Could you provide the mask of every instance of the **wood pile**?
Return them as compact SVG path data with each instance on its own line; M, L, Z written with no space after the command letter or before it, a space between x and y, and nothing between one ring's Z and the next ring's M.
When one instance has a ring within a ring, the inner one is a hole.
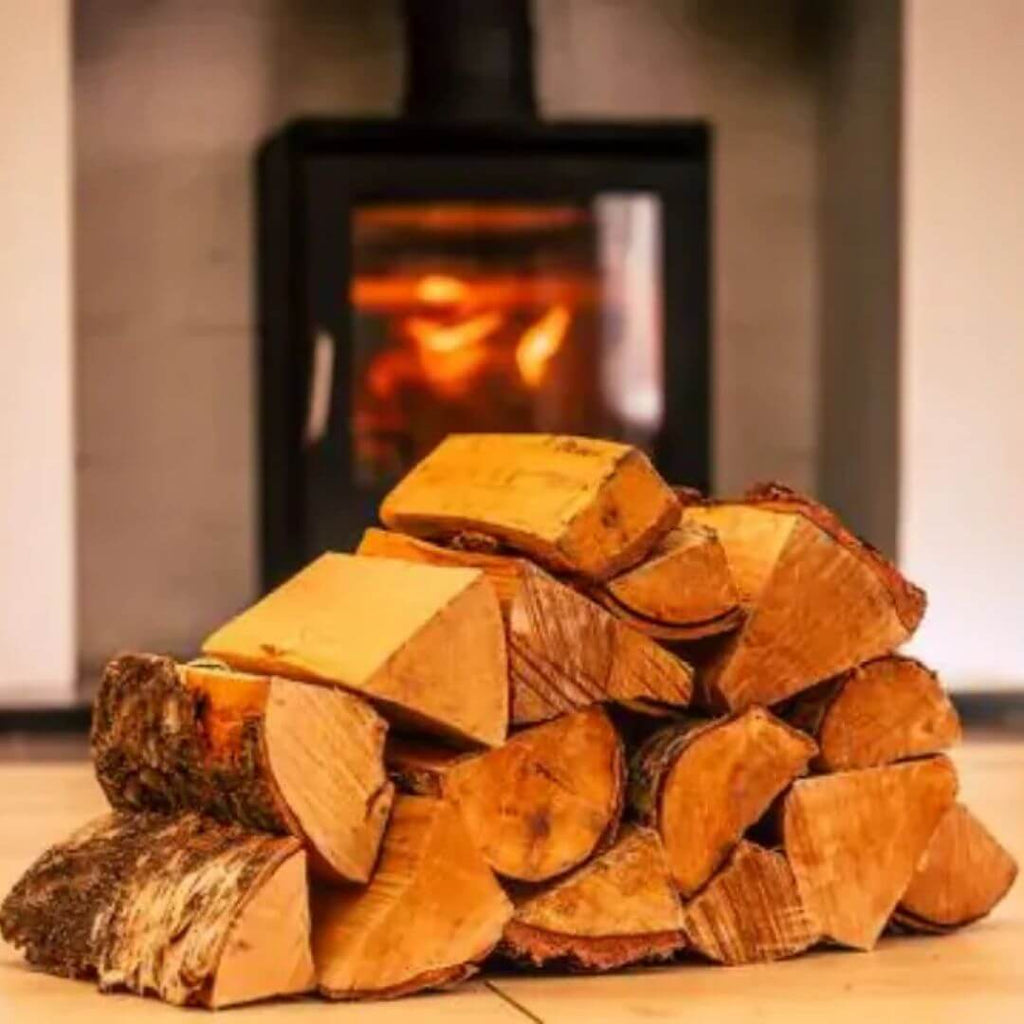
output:
M91 739L95 769L112 811L43 854L15 886L0 910L2 934L41 969L187 1005L216 1007L314 991L333 999L385 998L456 984L492 960L589 971L688 959L735 965L788 957L820 944L870 950L887 929L941 934L984 917L1007 892L1017 872L1012 858L957 798L956 770L943 752L960 738L958 718L933 671L894 651L912 635L924 613L925 595L820 505L778 486L757 488L739 501L710 501L668 486L635 448L579 437L471 435L451 437L392 490L355 554L326 554L209 636L195 662L128 653L109 662L96 701Z

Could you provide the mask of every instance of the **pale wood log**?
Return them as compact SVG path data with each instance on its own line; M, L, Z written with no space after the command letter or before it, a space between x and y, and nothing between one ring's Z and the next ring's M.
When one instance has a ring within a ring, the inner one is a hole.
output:
M905 580L883 556L850 533L828 509L774 484L751 491L742 502L687 504L682 519L715 529L748 613L743 625L701 671L700 691L716 708L737 709L756 703L770 705L872 658L888 653L912 636L924 612L925 594Z
M633 825L625 830L611 848L567 877L521 903L506 928L501 949L508 957L538 965L556 961L581 969L606 970L632 963L665 960L684 946L682 909L657 832Z
M793 786L782 803L782 828L785 852L796 878L802 902L824 936L840 944L859 949L872 949L907 886L943 815L953 803L957 786L955 773L949 759L941 756L799 780Z
M314 985L304 853L296 839L258 834L192 814L175 816L115 813L91 823L42 855L18 882L0 909L0 930L8 941L24 950L29 962L53 973L74 977L96 977L102 990L126 989L141 994L154 994L173 1004L217 1007L309 991Z
M313 950L319 988L324 995L335 999L390 998L425 989L449 986L471 975L499 940L513 907L469 838L458 811L447 801L404 795L397 798L382 849L379 865L369 885L363 888L315 886L313 892Z
M339 689L240 673L209 663L178 665L170 658L128 653L112 660L106 668L94 705L91 745L98 780L114 809L173 812L191 809L255 829L298 836L309 849L312 866L327 878L365 882L371 873L394 794L382 764L387 724L363 701Z
M396 740L389 745L388 761L397 778L421 794L444 796L458 808L471 839L493 870L505 877L524 882L542 882L573 869L614 838L624 804L625 756L617 732L601 707L591 707L517 733L502 747L474 757L427 751L422 745Z
M443 539L468 530L488 535L552 568L597 580L605 579L641 560L662 535L679 521L679 503L642 453L626 445L590 439L547 435L451 435L394 488L381 505L381 518L388 527L429 539Z
M984 917L1005 897L1017 877L1017 865L1013 857L963 804L956 803L946 812L934 833L926 851L898 905L895 920L911 930L943 932L967 925Z
M722 547L713 531L697 524L685 522L661 539L644 561L591 590L595 598L616 615L650 637L672 641L690 641L731 631L742 622L744 614Z
M507 662L501 612L492 588L479 569L446 568L328 553L211 635L203 645L204 652L239 669L340 686L369 700L391 721L455 739L493 746L502 743L507 729L508 703Z
M822 771L837 771L878 765L937 752L958 744L962 736L958 714L934 673L914 659L893 655L875 659L798 695L783 711L788 722L816 737L820 751L813 766Z
M470 567L484 571L499 597L506 627L513 724L536 723L596 702L615 701L653 712L664 706L685 706L692 696L692 670L687 664L611 614L525 559L480 552L445 548L393 532L369 528L365 533L358 551L361 556L400 559L434 565Z
M640 820L658 830L664 843L673 879L685 897L696 893L720 866L746 830L762 816L776 796L804 770L817 748L812 740L762 708L755 706L735 715L713 720L692 720L673 724L653 734L636 752L631 763L630 800Z
M743 839L735 848L726 863L704 888L683 906L683 927L690 948L711 960L730 965L776 960L800 953L819 941L820 935L800 899L793 873L784 855Z

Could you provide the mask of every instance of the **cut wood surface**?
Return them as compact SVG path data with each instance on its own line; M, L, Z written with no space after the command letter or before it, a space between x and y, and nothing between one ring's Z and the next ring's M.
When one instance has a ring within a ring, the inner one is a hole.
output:
M126 989L141 994L155 994L173 1004L217 1007L307 991L314 986L304 854L295 838L261 835L192 814L173 816L115 813L91 823L45 853L19 881L0 909L0 930L9 942L24 949L29 962L54 973L75 977L96 977L102 989Z
M736 847L727 862L708 884L683 907L683 926L689 947L710 960L731 965L773 960L795 955L815 944L820 936L812 919L802 904L791 869L784 855L743 840Z
M405 795L397 797L377 869L369 885L361 888L316 886L313 891L313 952L321 993L340 999L393 997L425 989L446 986L469 976L497 943L513 907L469 838L457 810L447 801Z
M459 810L471 839L493 870L506 877L525 882L541 882L560 875L584 862L598 847L614 838L624 802L625 759L621 741L603 709L591 707L515 734L503 747L481 755L457 758L441 753L431 756L418 745L408 746L399 740L389 747L389 763L401 778L422 793L447 797Z
M1017 863L987 829L963 804L956 803L943 816L897 908L896 920L905 926L921 931L942 931L966 925L987 915L1007 894L1017 875Z
M605 970L631 963L666 959L684 946L682 910L659 838L653 830L632 826L624 831L613 847L564 879L521 903L506 930L501 950L510 957L538 965L562 960L577 968Z
M130 654L115 658L106 668L95 702L91 743L98 780L114 809L164 811L195 810L254 829L297 836L308 846L314 868L329 878L363 882L369 879L392 801L393 787L386 778L383 762L386 723L366 703L342 691L278 678L246 675L209 664L178 665L167 657Z
M785 851L796 878L801 899L823 935L843 945L861 949L872 948L908 884L943 815L953 803L957 786L955 773L949 759L941 756L796 781L782 803L782 826Z
M507 662L501 613L492 588L479 569L443 568L400 561L327 553L208 638L203 651L239 669L337 685L370 699L389 719L433 733L494 746L505 738L508 712Z
M682 520L715 529L747 611L747 619L702 673L701 690L718 708L737 709L756 703L771 705L870 659L888 653L912 636L924 612L924 593L907 582L889 562L842 527L830 510L775 485L753 491L741 502L686 504Z
M441 566L459 566L483 570L497 592L506 622L512 722L516 724L536 723L593 703L612 700L654 710L662 706L686 706L692 697L692 668L640 632L619 621L615 616L525 559L473 551L453 550L392 532L370 528L359 546L359 555L412 561Z
M381 518L388 527L427 538L449 538L466 529L488 535L556 570L577 573L590 579L603 580L640 561L660 538L679 521L679 502L642 453L632 447L607 441L551 435L451 435L395 487L381 505Z
M894 655L876 659L802 693L785 710L785 717L795 726L815 736L821 750L814 764L819 770L832 771L875 766L944 750L960 742L961 730L958 715L935 674L915 659Z
M713 531L697 524L684 522L661 539L643 562L594 589L594 596L620 618L652 637L667 640L687 641L727 632L737 627L743 619L743 611L722 547Z
M630 799L641 821L657 829L662 836L674 880L685 897L697 892L719 867L746 830L766 811L774 798L804 769L817 748L812 740L762 708L756 706L733 716L707 721L694 720L673 724L652 735L634 755L631 766Z

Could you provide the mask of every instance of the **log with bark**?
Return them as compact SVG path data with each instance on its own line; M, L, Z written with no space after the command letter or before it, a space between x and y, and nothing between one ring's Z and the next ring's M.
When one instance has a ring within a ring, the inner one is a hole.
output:
M382 765L386 724L368 704L344 691L277 678L246 675L209 662L180 665L165 657L129 653L114 659L106 668L95 702L91 742L97 778L114 809L172 812L192 809L257 830L298 836L308 848L314 868L328 878L362 882L369 879L392 802L393 789Z
M956 803L946 812L933 835L927 849L897 907L894 919L906 929L929 932L944 932L967 925L987 915L1006 895L1018 874L1016 862L987 829L964 805Z
M733 630L742 622L744 613L722 547L713 531L697 524L684 522L661 539L643 562L591 589L594 597L618 617L651 637L668 641L691 641Z
M313 927L312 945L319 989L326 996L339 999L390 998L425 989L445 987L470 976L496 944L514 909L470 839L459 814L449 802L430 798L404 795L397 797L377 869L368 887L314 887L312 895Z
M652 735L637 751L631 763L630 801L640 820L658 830L664 843L673 879L685 897L696 893L719 867L746 830L760 818L777 795L804 770L817 748L812 740L762 708L754 706L739 714L709 721L695 719L672 724Z
M830 510L776 484L752 490L742 502L687 503L682 520L710 527L717 533L747 612L745 623L702 670L701 692L716 708L737 709L757 703L770 705L859 664L892 651L912 635L924 614L925 594L905 580L882 555L847 531Z
M18 882L0 909L0 930L6 940L25 951L29 963L67 977L96 978L102 990L126 989L141 994L153 994L173 1004L218 1007L309 991L315 984L310 948L310 927L304 853L296 839L258 834L191 814L175 816L115 813L91 823L42 855Z
M479 755L457 755L397 739L388 746L388 764L399 784L416 793L445 797L458 808L471 839L494 871L507 878L525 882L542 882L573 869L614 838L624 802L625 759L621 741L603 709L591 707L515 734L502 748Z
M664 706L686 706L692 696L692 670L688 665L644 635L622 623L610 613L523 558L446 548L394 532L370 528L365 533L359 548L359 555L483 570L492 583L500 601L506 627L510 686L511 719L514 724L532 724L596 702L615 700L651 710Z
M508 712L507 662L501 613L492 588L479 569L447 568L327 553L210 636L203 645L204 653L243 670L338 685L371 701L390 721L460 740L496 747L505 737Z
M605 970L633 963L667 960L685 945L683 913L657 832L631 825L611 848L566 878L521 902L505 930L501 951L510 958L538 966L558 961L578 969Z
M961 737L960 718L934 673L914 659L893 655L873 660L798 695L783 711L788 722L816 737L820 750L813 767L824 772L869 767L942 751L958 743Z
M795 955L815 944L821 937L813 920L801 901L792 871L784 855L743 839L734 849L727 862L699 893L684 905L683 928L690 948L710 960L729 965L775 960Z
M626 445L583 438L535 434L531 435L451 435L417 466L387 496L381 508L381 519L391 528L429 539L445 539L467 530L489 536L556 571L574 573L593 580L604 580L640 561L679 518L679 502L642 453Z
M947 757L941 756L803 779L795 783L782 804L782 827L785 853L793 870L802 902L825 937L848 947L871 950L912 878L916 868L945 812L952 806L957 787L955 772Z

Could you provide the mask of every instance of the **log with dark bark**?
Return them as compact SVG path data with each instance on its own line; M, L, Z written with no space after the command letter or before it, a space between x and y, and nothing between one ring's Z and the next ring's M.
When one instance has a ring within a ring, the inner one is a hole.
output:
M459 809L471 838L493 870L507 878L525 882L542 882L573 869L614 838L624 802L625 762L621 741L604 711L598 707L591 707L517 733L501 748L474 756L457 756L396 739L389 745L388 763L400 783L420 794L444 796Z
M701 891L684 905L683 926L690 948L713 961L733 965L781 959L804 951L820 939L815 923L802 904L791 869L784 855L743 839L735 848L726 863Z
M631 825L607 851L559 882L521 902L505 931L501 949L509 958L537 965L561 961L578 969L605 970L633 963L666 960L684 946L682 909L657 832Z
M716 531L748 614L744 623L703 670L700 683L705 698L721 709L737 709L756 703L771 705L872 658L888 653L912 636L924 612L925 594L905 580L887 560L844 528L828 509L775 484L752 490L742 502L686 504L682 521L708 526Z
M208 662L180 666L167 657L129 653L108 664L95 701L91 741L93 759L101 786L114 809L170 812L195 810L254 829L298 836L308 847L314 868L328 878L366 882L372 869L392 801L393 787L387 780L383 763L386 724L368 704L340 690L276 678L245 675Z
M800 694L782 711L789 722L816 737L820 751L813 766L825 772L868 767L942 751L958 743L961 737L960 718L934 673L914 659L892 655L873 660Z
M666 641L690 641L731 631L741 623L744 615L722 546L713 531L697 524L684 522L661 539L643 562L592 589L594 597L617 616L647 635Z
M897 907L895 918L898 923L911 930L930 932L945 932L971 923L987 915L1003 898L1012 886L1017 874L1016 861L964 805L956 803L946 812Z
M626 445L590 439L548 435L477 435L451 435L394 487L381 506L381 520L391 528L428 539L447 539L466 530L481 533L528 555L555 571L575 573L592 580L604 580L642 560L655 543L679 521L679 502L642 453Z
M0 930L7 941L24 950L29 962L50 972L71 977L96 977L103 990L125 989L141 994L154 994L173 1004L218 1007L309 991L314 985L304 853L295 838L261 835L192 814L176 816L115 813L91 823L45 853L22 877L0 908Z
M516 724L536 723L596 702L613 700L654 711L663 706L686 706L692 696L692 671L688 665L596 604L525 559L479 552L445 548L393 532L369 528L359 546L359 555L484 570L499 597L506 627L511 698L511 721Z
M713 720L691 720L670 725L652 735L634 755L631 766L630 800L640 820L660 831L673 877L684 897L696 893L724 861L743 834L765 812L775 797L803 770L817 749L811 739L758 706L735 715Z
M369 700L387 719L460 741L496 746L505 739L508 710L507 662L501 612L491 586L479 570L445 568L327 553L210 636L203 645L204 653L243 670L339 686Z
M797 780L782 803L782 826L785 851L796 878L801 900L825 937L851 948L871 949L905 890L943 815L952 806L958 784L950 760L941 756Z
M425 989L449 986L471 975L499 940L513 907L469 838L458 812L447 801L404 795L397 798L376 871L368 887L313 887L313 950L319 988L324 995L336 999L390 998Z

